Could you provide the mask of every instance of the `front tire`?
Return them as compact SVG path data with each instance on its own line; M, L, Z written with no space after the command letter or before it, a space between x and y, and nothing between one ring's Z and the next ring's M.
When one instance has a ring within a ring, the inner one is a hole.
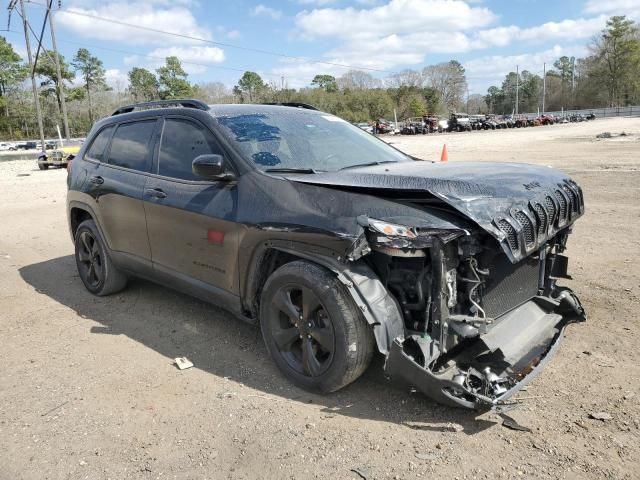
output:
M122 290L126 286L127 277L115 267L109 255L102 238L93 220L86 220L78 226L75 235L75 259L80 278L88 291L97 296L106 296Z
M326 393L336 391L354 381L366 370L373 356L374 341L372 328L368 325L336 277L322 267L306 261L295 261L282 266L269 277L262 292L260 310L260 324L264 340L271 357L284 375L297 386L313 392Z

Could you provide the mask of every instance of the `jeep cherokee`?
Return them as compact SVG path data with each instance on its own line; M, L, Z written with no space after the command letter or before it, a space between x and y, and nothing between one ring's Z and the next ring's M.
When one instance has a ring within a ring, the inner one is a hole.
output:
M413 386L443 404L486 410L502 403L532 379L552 357L569 323L587 318L577 298L568 288L557 285L557 278L567 277L567 258L563 255L572 224L584 213L583 191L571 178L551 168L522 164L478 162L434 163L415 159L340 119L303 104L259 105L207 105L195 100L176 100L126 106L95 124L68 172L68 217L80 279L94 295L109 295L125 287L128 276L142 277L214 303L259 326L272 359L287 378L303 388L320 392L336 391L361 376L376 350L385 356L385 375Z

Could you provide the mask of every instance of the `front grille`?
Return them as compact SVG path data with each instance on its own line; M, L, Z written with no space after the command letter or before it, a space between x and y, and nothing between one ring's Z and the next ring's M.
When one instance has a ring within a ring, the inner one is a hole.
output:
M521 211L517 211L514 216L517 221L521 224L523 228L523 232L525 243L528 248L534 245L535 239L534 227L531 221L528 216Z
M577 193L575 192L573 188L570 188L566 183L564 186L563 184L563 189L567 195L571 200L571 206L570 211L574 214L578 213L579 211L579 197Z
M566 223L568 211L567 208L567 201L565 197L560 190L556 190L555 195L560 207L559 209L558 222L559 225Z
M519 306L537 295L540 264L539 258L529 257L514 265L503 255L497 255L489 266L489 279L486 283L483 292L483 307L488 317L495 318Z
M556 207L554 202L551 196L546 196L545 199L545 204L547 211L549 214L549 222L552 226L553 225L555 221L556 211Z
M498 221L498 226L503 233L505 233L510 249L514 252L519 252L519 243L517 233L511 224L506 220L503 219Z
M545 212L544 208L540 203L536 203L534 209L536 214L538 218L538 226L537 233L538 237L542 238L547 231L548 223L547 213Z

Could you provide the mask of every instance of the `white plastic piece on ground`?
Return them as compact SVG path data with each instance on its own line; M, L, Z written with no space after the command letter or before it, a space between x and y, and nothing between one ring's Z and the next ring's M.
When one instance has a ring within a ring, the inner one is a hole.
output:
M182 370L190 368L194 366L194 364L189 360L185 357L179 357L174 359L177 366L180 370Z

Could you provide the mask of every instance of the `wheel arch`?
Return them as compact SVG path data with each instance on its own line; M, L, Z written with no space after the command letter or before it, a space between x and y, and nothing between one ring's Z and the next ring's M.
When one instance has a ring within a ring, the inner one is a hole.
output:
M370 267L362 261L350 262L346 264L329 255L323 255L309 251L309 245L305 244L297 245L296 242L287 241L285 245L274 242L267 242L257 249L247 271L246 280L246 288L242 296L243 307L251 318L258 319L261 292L268 278L277 268L292 261L305 260L318 265L330 271L341 283L367 322L372 326L378 350L384 354L388 353L394 339L400 337L404 338L404 321L399 305Z
M105 241L105 248L110 249L103 231L97 216L91 207L84 203L77 201L70 201L69 203L68 212L69 228L72 239L75 243L75 234L79 225L86 220L93 220L95 223L99 233Z

